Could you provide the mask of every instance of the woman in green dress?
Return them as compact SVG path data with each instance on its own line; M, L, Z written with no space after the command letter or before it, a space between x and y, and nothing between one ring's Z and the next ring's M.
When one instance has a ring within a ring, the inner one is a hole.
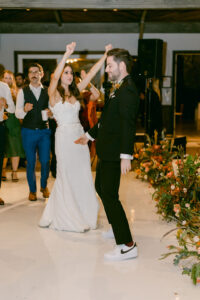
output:
M5 156L3 166L2 176L2 180L6 181L6 167L8 158L12 159L11 160L12 166L12 174L11 174L13 183L18 181L17 173L20 157L25 157L25 155L22 144L21 131L21 127L20 122L15 116L15 114L13 114L9 113L4 116L6 129L6 137L5 152ZM2 79L1 80L6 83L7 83L10 88L12 96L14 103L16 103L16 98L18 90L17 89L15 80L14 75L11 71L7 70L6 69L3 73Z

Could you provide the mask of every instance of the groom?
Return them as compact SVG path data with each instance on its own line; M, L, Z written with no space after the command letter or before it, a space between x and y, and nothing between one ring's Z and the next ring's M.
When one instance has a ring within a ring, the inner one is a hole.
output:
M99 122L84 135L74 142L81 144L85 144L90 140L96 139L96 146L97 154L99 158L99 162L97 166L95 185L97 192L102 200L108 220L113 228L103 235L108 238L114 237L117 245L114 250L104 255L107 260L123 260L137 257L137 247L132 238L127 219L123 208L119 199L119 189L121 173L126 174L131 168L131 162L133 150L134 139L136 128L136 120L139 104L139 100L136 88L130 75L132 67L132 58L128 51L124 49L115 48L107 52L107 65L106 70L109 80L115 82L115 90L110 96L108 101L106 102Z

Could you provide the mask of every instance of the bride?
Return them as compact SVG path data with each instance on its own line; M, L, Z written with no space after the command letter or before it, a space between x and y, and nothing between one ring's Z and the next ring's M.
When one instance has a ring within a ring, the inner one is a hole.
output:
M96 228L99 206L94 187L91 171L89 150L87 145L84 146L75 144L74 141L84 133L78 117L80 108L80 103L77 99L81 91L86 88L90 81L101 68L105 61L107 51L111 49L111 44L105 47L106 51L100 59L91 69L83 80L76 85L74 75L72 68L66 61L74 51L76 43L72 42L66 46L66 51L62 59L58 65L51 80L49 88L49 93L50 107L57 122L57 126L55 138L55 149L57 160L57 176L51 194L39 223L40 227L50 227L57 230L62 230L78 232L82 232Z

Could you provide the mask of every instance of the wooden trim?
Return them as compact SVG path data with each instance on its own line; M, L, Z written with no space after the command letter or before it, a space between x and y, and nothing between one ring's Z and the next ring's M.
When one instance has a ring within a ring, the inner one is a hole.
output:
M122 9L161 9L180 8L184 9L191 8L200 8L200 4L199 0L173 0L169 1L163 0L145 0L141 1L135 0L125 0L121 1L111 0L75 0L77 1L71 0L36 0L32 1L28 0L21 1L15 0L0 0L0 7L5 8L38 8L61 9L89 8L92 9L111 9L115 8Z
M42 23L0 23L0 33L5 33L9 34L14 33L43 33L47 34L54 33L107 33L139 33L139 23L65 23L60 26L56 25L58 24L50 23L46 24ZM146 22L145 25L145 29L144 33L200 33L200 23L183 23L179 22L175 23L150 23Z

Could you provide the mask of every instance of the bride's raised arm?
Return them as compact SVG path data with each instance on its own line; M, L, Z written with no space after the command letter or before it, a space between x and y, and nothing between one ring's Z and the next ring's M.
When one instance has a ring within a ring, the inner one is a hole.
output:
M112 45L110 44L106 46L105 47L105 52L104 54L90 70L87 74L86 76L81 82L77 84L77 86L80 92L85 89L90 82L91 80L101 68L103 65L105 61L107 56L107 52L112 49Z
M60 79L63 69L65 65L66 61L74 51L75 47L76 47L76 43L74 42L71 43L66 45L66 51L63 56L61 60L57 66L55 70L51 79L50 84L48 90L49 97L51 107L52 106L54 106L56 102L55 99L56 92L59 79Z

